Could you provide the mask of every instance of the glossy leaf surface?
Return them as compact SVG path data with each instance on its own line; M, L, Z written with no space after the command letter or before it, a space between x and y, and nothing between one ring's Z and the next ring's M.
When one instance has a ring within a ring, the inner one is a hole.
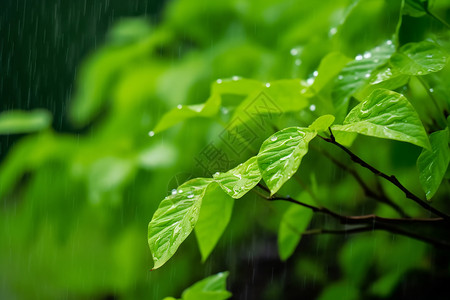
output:
M353 108L344 120L344 125L336 125L331 128L337 131L355 132L361 134L380 138L391 139L411 143L424 148L430 147L427 135L417 113L407 99L402 95L392 91L381 89L377 89L371 93L367 99Z
M439 187L447 169L449 163L450 157L448 141L448 127L447 129L435 132L430 135L431 151L424 148L417 161L417 165L419 172L419 177L422 187L426 194L427 199L431 199L434 195Z
M292 127L281 130L270 137L262 144L258 157L258 164L262 174L262 177L271 191L272 195L278 191L284 183L294 175L298 168L304 155L308 152L308 143L316 136L316 132L309 129L297 127Z

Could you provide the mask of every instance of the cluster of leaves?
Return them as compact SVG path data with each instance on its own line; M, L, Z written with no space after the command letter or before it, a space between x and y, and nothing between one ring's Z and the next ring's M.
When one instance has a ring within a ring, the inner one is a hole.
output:
M332 160L346 164L346 154L319 138L330 139L328 126L339 143L363 155L365 159L383 170L393 170L406 185L418 193L420 185L437 207L445 210L448 156L449 69L448 64L449 35L444 20L449 7L446 1L329 0L317 1L242 0L226 1L179 0L170 2L159 24L154 26L142 19L125 20L112 29L104 44L90 56L80 70L78 84L68 112L77 134L54 132L50 126L52 119L46 111L1 113L0 134L29 133L16 143L0 166L0 240L0 276L4 290L0 292L2 299L11 296L53 298L116 294L124 298L160 298L178 293L191 282L206 275L197 265L198 257L188 233L195 230L202 258L211 268L230 269L230 281L233 287L246 280L234 260L227 259L231 254L245 260L234 245L253 248L260 242L271 242L249 228L263 228L271 236L278 236L280 258L293 261L288 272L294 286L317 278L317 286L325 288L320 297L351 298L366 290L375 295L386 296L393 292L401 279L411 269L429 270L430 249L421 242L377 232L348 239L337 253L343 241L329 236L317 236L317 244L306 244L299 256L295 250L307 227L325 227L331 223L296 203L272 202L269 209L259 202L259 194L271 200L282 195L293 195L304 204L360 214L367 204L378 216L397 217L399 212L390 205L369 203L363 187L353 180L355 174L369 187L377 186L378 180L364 173L344 172L321 154L333 152ZM218 147L227 155L244 164L232 169L222 167L205 174L194 158L218 135L243 124L258 133L238 155L220 140ZM381 182L376 198L389 198L409 216L427 216L421 208L404 197L395 186ZM289 282L266 280L255 298L288 298ZM156 269L168 260L183 241L187 245L164 268L148 273L148 248L142 241L151 214L156 211L150 226L149 239ZM261 93L275 104L277 115L254 101ZM326 274L323 269L336 261L343 276ZM178 186L180 170L199 177ZM224 279L219 279L218 300L230 296L224 290ZM206 283L183 297L196 297L210 285ZM420 176L415 176L416 160ZM240 202L233 210L234 198ZM214 260L208 259L215 248ZM291 176L302 184L288 180Z

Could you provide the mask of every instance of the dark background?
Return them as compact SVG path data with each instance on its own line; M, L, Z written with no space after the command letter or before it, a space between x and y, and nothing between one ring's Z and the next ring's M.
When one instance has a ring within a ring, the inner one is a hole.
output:
M159 0L48 0L44 1L26 0L1 0L0 9L0 110L44 108L49 110L54 117L53 128L58 131L73 131L65 116L67 104L73 91L78 69L84 58L102 44L109 27L122 18L137 16L145 16L153 23L157 23L165 1ZM4 157L7 151L20 136L0 136L0 159Z

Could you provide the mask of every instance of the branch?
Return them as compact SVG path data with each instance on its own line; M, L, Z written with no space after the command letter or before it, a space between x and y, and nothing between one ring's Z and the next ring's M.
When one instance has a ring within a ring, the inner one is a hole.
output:
M404 192L406 197L412 200L421 206L425 209L446 220L446 221L450 221L450 216L434 208L414 194L402 185L394 175L390 176L380 171L363 160L344 146L336 141L334 135L329 127L330 134L330 138L319 136L320 137L327 142L334 144L340 148L350 156L351 160L365 168L369 170L376 175L381 177L387 180L396 186L402 191Z
M381 224L376 224L373 226L366 226L356 227L348 229L339 230L321 229L312 229L304 232L302 235L332 234L343 235L365 232L368 232L376 230L381 230L389 232L394 234L398 234L409 237L414 239L423 241L438 247L450 249L450 244L444 241L437 240L426 236L421 236L417 234L405 230L390 226Z
M352 175L364 191L365 195L369 197L379 201L389 206L395 210L399 215L405 218L409 217L401 208L401 207L387 197L384 193L378 194L368 187L368 186L354 169L350 168L333 157L327 152L320 149L316 149L335 164Z

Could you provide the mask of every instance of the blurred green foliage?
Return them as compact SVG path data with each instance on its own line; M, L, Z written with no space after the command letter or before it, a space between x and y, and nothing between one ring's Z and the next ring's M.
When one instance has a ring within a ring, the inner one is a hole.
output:
M235 128L230 115L239 115L245 122L254 111L246 110L263 87L285 113L274 121L277 127L307 126L322 114L333 113L341 122L349 109L369 94L375 85L401 92L411 101L428 133L444 129L448 123L439 110L449 112L449 62L438 66L440 72L418 77L410 76L421 70L410 67L406 75L379 72L379 83L363 76L382 66L398 48L404 54L395 61L401 66L410 48L404 45L430 39L448 53L450 42L447 20L450 14L449 1L334 0L320 1L236 0L226 1L178 0L168 3L160 23L151 25L144 19L123 20L113 28L102 46L87 58L81 69L69 111L69 119L79 130L78 135L56 132L47 126L51 119L44 113L31 112L28 117L16 111L16 129L8 129L13 112L1 114L1 133L28 132L11 150L0 166L0 287L0 299L103 299L113 296L123 299L160 299L169 295L178 295L195 281L222 270L230 270L229 288L238 299L297 299L300 293L307 298L366 299L372 297L392 297L432 295L437 299L446 299L449 293L440 291L438 286L449 279L449 257L447 253L410 239L381 232L365 233L358 236L326 236L304 237L286 265L280 262L276 245L278 227L284 215L294 214L286 203L267 203L249 193L235 205L231 220L217 247L203 266L194 236L190 236L164 268L149 272L153 265L146 240L148 223L162 199L188 179L228 170L256 154L262 142L275 131L271 126L250 125L258 133L239 154L224 141L223 128ZM325 207L349 214L375 213L385 217L397 217L396 211L367 197L354 179L316 152L302 162L302 167L312 171L299 174L303 187L289 180L279 191L293 195L310 188ZM415 193L423 195L416 166L421 149L415 145L360 136L351 148L384 172L394 174ZM381 189L411 216L424 216L422 210L391 185L379 181L370 173L361 172L361 177L371 185ZM448 212L448 174L441 170L444 181L439 190L432 182L434 206ZM320 217L311 220L314 227L332 226L335 221ZM325 149L342 161L347 157L314 140L312 146ZM416 230L438 237L447 234L431 227ZM212 146L229 160L210 159ZM372 50L373 56L364 61L357 58ZM202 256L211 251L211 246L203 245ZM420 272L410 283L405 277ZM248 81L242 90L234 83ZM164 115L169 110L171 114L164 126ZM417 281L425 273L429 281ZM340 73L343 83L335 84Z

